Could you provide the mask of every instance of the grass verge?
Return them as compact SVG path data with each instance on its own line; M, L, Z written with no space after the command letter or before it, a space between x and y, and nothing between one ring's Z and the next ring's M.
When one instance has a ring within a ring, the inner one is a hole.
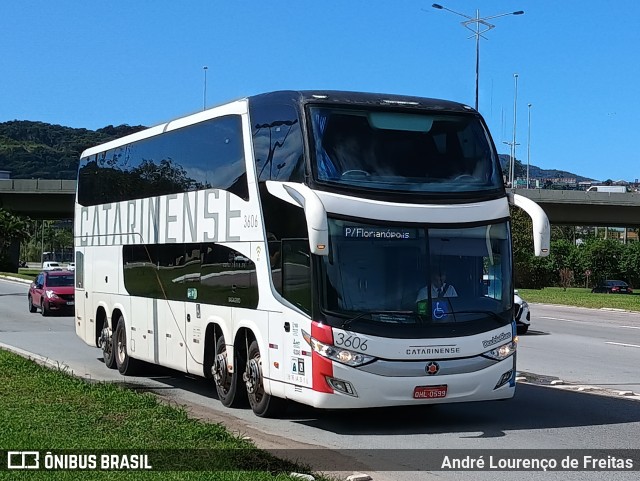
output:
M10 277L24 279L29 281L33 281L41 271L37 270L27 269L20 268L18 273L6 272L0 272L0 277Z
M162 470L128 472L118 471L0 471L0 479L23 480L117 479L170 480L218 480L222 481L261 480L277 481L294 480L288 473L309 471L304 468L288 461L281 460L226 431L223 426L191 419L185 410L161 404L152 394L135 392L111 383L91 383L63 372L49 369L29 360L0 349L0 450L33 450L43 452L90 453L115 452L119 450L154 453L153 466Z
M559 287L546 287L540 290L526 289L518 289L519 295L528 302L564 305L593 308L602 308L621 309L633 311L640 311L640 294L636 293L632 294L599 294L591 293L591 290L586 288L568 288L565 290Z

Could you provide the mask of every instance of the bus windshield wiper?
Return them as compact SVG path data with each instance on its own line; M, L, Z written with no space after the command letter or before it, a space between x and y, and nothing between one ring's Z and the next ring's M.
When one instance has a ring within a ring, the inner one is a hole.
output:
M340 327L345 330L349 330L350 325L352 322L357 320L367 315L371 314L370 312L366 311L360 313L354 317L353 318L345 319Z
M502 325L506 325L507 323L504 318L500 317L497 313L487 310L464 310L462 311L453 311L450 313L454 315L459 314L485 314Z

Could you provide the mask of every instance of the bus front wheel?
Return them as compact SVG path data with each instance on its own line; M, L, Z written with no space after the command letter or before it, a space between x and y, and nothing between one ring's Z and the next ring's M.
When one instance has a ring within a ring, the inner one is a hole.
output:
M262 361L257 341L253 340L249 346L248 359L245 372L243 375L250 405L255 414L260 417L274 417L281 413L286 406L286 400L266 394L264 388L262 370Z
M230 407L234 408L246 405L246 393L241 383L241 377L238 373L238 368L234 369L233 373L229 373L227 366L228 362L227 352L227 348L224 337L220 336L216 342L216 353L212 369L212 373L215 381L218 398L225 407ZM236 356L236 366L242 366L244 361Z

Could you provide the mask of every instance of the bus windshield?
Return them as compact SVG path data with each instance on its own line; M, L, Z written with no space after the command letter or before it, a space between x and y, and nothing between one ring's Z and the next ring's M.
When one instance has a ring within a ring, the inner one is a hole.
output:
M389 334L400 324L456 324L490 320L504 326L511 322L512 295L511 286L511 254L509 240L509 228L506 222L472 227L439 229L425 226L379 226L329 218L329 255L322 258L322 285L321 308L336 318L344 328L344 321L354 329L361 321L367 323L383 323L389 326Z
M496 156L487 132L478 116L472 113L436 112L414 111L409 113L340 108L310 107L314 146L314 175L317 182L365 189L386 190L400 192L472 192L498 190L504 187Z

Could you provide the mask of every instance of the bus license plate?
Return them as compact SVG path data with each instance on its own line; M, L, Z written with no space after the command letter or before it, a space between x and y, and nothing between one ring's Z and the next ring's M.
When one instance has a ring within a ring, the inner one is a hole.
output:
M447 393L447 385L441 385L437 386L419 386L415 387L413 395L413 399L431 399L442 398L446 397Z

